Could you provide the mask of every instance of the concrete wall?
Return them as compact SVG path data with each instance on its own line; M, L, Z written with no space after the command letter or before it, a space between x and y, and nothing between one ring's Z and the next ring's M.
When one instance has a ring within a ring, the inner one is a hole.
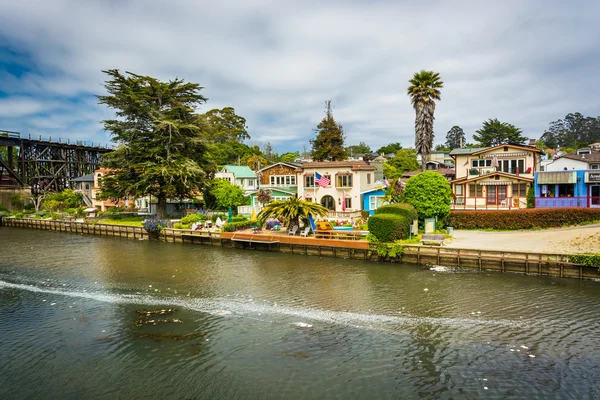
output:
M4 189L0 189L0 205L14 211L22 211L22 208L13 210L13 207L11 203L11 197L16 194L21 196L23 206L27 204L32 203L31 197L31 193L30 188L26 188Z

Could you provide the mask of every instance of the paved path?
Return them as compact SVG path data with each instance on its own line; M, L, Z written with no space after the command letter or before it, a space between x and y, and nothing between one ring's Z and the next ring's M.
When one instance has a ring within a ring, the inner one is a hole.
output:
M541 230L496 232L465 230L454 230L453 239L447 243L447 247L499 250L510 250L569 254L576 253L600 253L600 224L586 226Z

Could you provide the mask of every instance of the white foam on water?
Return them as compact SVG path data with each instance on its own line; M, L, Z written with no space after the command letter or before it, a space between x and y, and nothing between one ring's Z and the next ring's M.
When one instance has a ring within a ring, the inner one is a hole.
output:
M357 328L388 330L394 327L416 326L424 324L441 325L460 328L467 326L499 326L513 328L523 328L528 327L523 320L516 321L508 320L490 320L463 318L451 318L415 317L409 316L405 317L380 314L367 314L327 310L311 308L302 308L279 305L272 305L264 302L258 303L243 299L219 298L169 297L154 297L150 295L132 294L116 294L81 291L72 291L7 282L0 280L0 289L17 289L31 292L87 299L108 303L119 304L132 304L148 306L172 306L210 314L218 316L243 315L249 314L256 315L280 315L292 317L297 320L308 320L350 326Z

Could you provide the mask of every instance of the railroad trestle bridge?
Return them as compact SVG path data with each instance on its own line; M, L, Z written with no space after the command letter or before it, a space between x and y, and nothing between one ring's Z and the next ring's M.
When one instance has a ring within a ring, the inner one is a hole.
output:
M0 130L0 188L12 188L28 186L36 186L43 189L58 191L72 187L72 179L91 173L98 169L102 160L102 155L112 150L107 146L80 141L64 141L60 139L53 141L51 137L46 140L40 136L36 139L30 136L24 137L18 132Z

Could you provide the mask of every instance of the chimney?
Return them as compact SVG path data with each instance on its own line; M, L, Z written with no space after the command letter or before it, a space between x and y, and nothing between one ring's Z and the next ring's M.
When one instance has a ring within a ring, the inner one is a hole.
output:
M529 139L529 146L531 146L535 147L536 145L536 140L534 139Z

